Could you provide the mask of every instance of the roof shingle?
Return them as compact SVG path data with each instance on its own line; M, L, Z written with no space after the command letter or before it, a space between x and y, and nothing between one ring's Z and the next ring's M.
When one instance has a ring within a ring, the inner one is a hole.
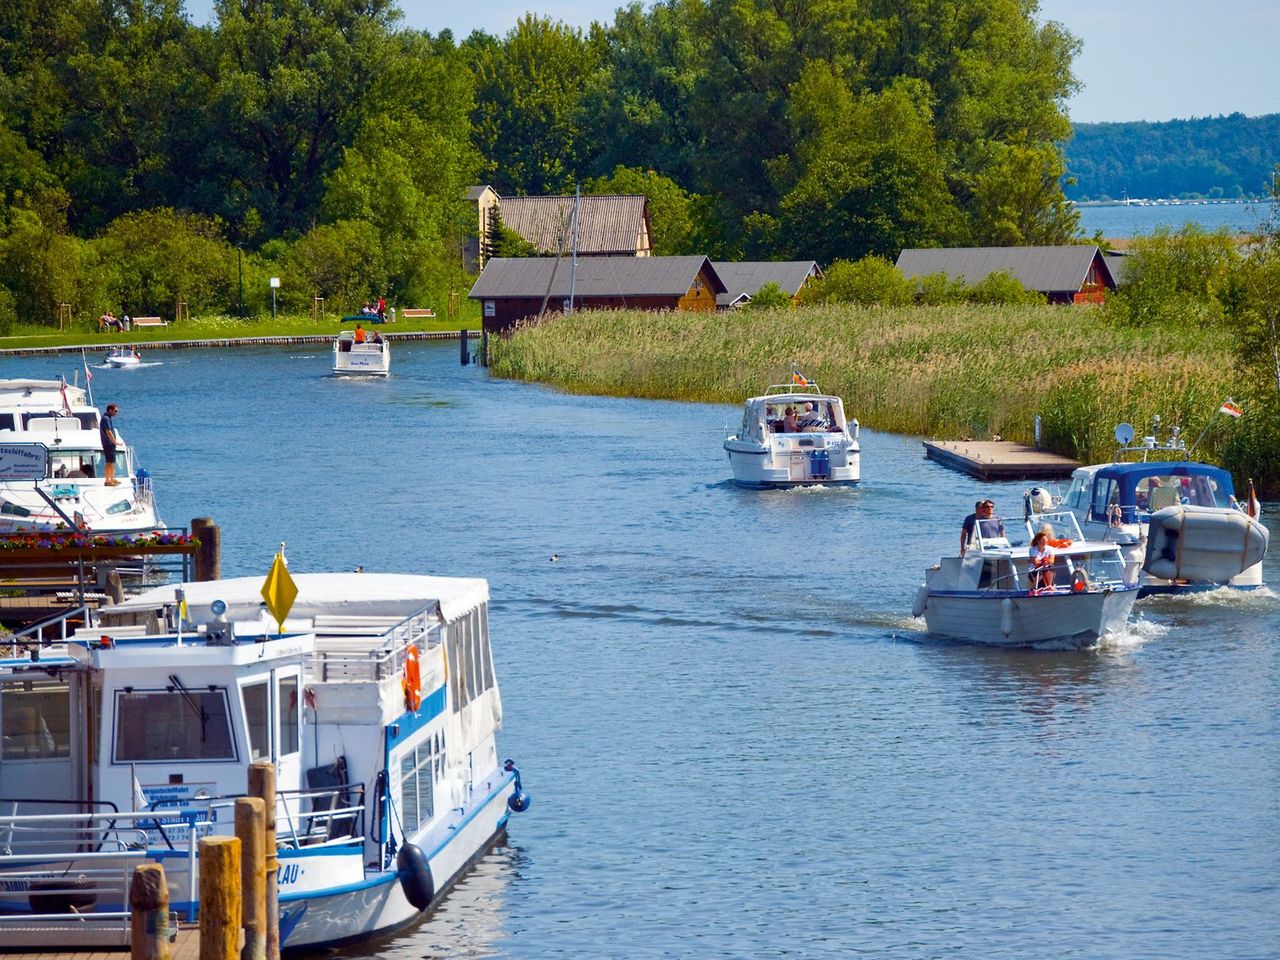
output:
M587 298L659 296L685 296L705 263L710 272L716 294L725 292L724 284L705 256L682 256L678 257L585 257L578 259L574 281L575 298ZM561 298L568 296L572 266L570 258L541 257L537 258L495 258L488 261L469 294L470 299L539 298L546 296Z

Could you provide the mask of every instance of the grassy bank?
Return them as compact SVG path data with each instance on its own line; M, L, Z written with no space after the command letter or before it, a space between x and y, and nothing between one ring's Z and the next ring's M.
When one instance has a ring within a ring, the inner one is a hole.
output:
M16 326L0 339L0 349L75 345L106 346L123 343L187 340L198 339L309 336L335 333L340 327L340 317L331 315L314 322L310 315L281 315L274 320L269 317L244 319L220 315L198 317L164 326L137 328L125 333L97 331L97 325L80 322L63 331L52 330L45 326ZM479 330L480 324L479 309L472 309L453 319L443 317L411 319L398 319L396 323L383 325L378 328L389 333L433 331Z
M1114 424L1126 419L1142 430L1157 413L1166 425L1180 424L1193 440L1226 396L1240 393L1226 334L1211 328L1123 330L1105 322L1100 311L1084 308L963 306L883 309L846 306L817 306L789 310L716 313L584 312L528 328L492 345L492 374L547 383L575 392L735 403L789 377L792 364L827 390L843 396L847 410L868 427L900 433L948 437L1003 435L1006 439L1032 441L1034 415L1042 415L1045 440L1053 450L1090 462L1111 458ZM1221 457L1233 425L1220 417L1196 455Z

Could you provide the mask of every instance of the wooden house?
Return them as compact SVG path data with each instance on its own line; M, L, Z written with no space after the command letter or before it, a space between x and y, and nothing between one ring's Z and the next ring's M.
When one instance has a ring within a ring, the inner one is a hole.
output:
M1051 304L1101 303L1107 291L1115 291L1116 284L1105 258L1096 245L1044 246L913 249L902 250L897 262L897 269L909 279L919 280L928 275L943 273L952 279L961 279L968 285L974 285L993 273L1005 272L1019 280L1025 288L1044 294Z
M573 309L623 309L715 311L717 297L727 290L710 261L704 256L675 257L579 257L575 269L570 257L496 258L489 260L468 296L482 303L484 330L502 333L521 321L549 312L564 313L573 284Z
M754 262L714 262L713 266L725 284L727 291L718 297L718 308L725 309L742 306L748 303L760 289L769 283L775 283L796 303L805 285L811 281L822 277L822 272L815 261L758 261Z

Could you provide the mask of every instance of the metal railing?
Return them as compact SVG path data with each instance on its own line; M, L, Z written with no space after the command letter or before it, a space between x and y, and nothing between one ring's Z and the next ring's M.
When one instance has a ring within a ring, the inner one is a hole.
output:
M319 641L333 641L348 635L354 641L381 640L375 648L364 650L318 650L310 656L308 667L320 681L346 680L377 681L399 675L403 668L408 646L413 645L423 652L442 643L442 627L435 614L435 605L431 604L381 632L362 632L358 620L352 620L350 626L340 632L338 627L316 624L315 632Z

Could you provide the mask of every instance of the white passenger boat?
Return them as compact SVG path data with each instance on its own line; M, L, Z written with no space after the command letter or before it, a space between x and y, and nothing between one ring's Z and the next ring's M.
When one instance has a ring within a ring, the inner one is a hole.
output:
M818 386L796 375L797 383L770 386L764 395L750 398L745 402L742 424L737 434L726 438L724 445L737 485L750 488L786 488L811 485L853 485L860 480L859 424L856 419L847 420L840 397L822 393Z
M1255 589L1262 585L1262 562L1269 546L1269 531L1258 519L1256 497L1248 496L1242 504L1236 497L1230 473L1222 468L1191 460L1175 429L1168 440L1160 443L1155 431L1133 446L1133 428L1122 423L1115 432L1120 445L1115 462L1076 468L1062 505L1073 512L1088 536L1118 543L1126 560L1126 578L1140 587L1142 596L1157 593L1179 593L1218 588Z
M106 366L117 368L136 367L141 364L140 355L136 349L125 347L116 347L109 350L103 361Z
M364 342L357 342L353 331L343 330L333 342L333 374L338 375L385 376L389 374L391 359L389 342L379 334L368 334Z
M504 834L509 814L530 805L515 767L495 752L502 709L489 642L486 581L409 575L305 574L294 577L298 593L282 633L261 615L260 577L185 584L186 624L172 587L158 588L104 612L102 621L55 646L13 653L0 663L0 709L5 734L0 782L0 944L104 946L128 941L128 884L134 865L162 862L172 910L185 920L199 917L198 888L193 880L198 837L232 832L232 798L244 795L251 761L272 761L277 772L280 939L285 950L318 950L385 936L417 921Z
M924 617L930 633L986 644L1012 647L1057 642L1080 648L1095 646L1102 637L1123 632L1137 597L1137 587L1124 581L1124 564L1116 543L1084 540L1072 512L1060 511L1029 515L1021 519L978 519L972 539L962 556L948 557L929 569L915 599L913 614ZM1029 548L1032 536L1047 524L1061 545L1053 548L1052 585L1034 571Z
M150 533L164 526L157 515L150 475L139 467L133 448L127 444L116 448L116 486L107 486L104 481L105 463L99 427L100 412L88 402L84 389L56 380L0 380L0 449L38 453L44 464L42 477L0 479L0 534L75 528L82 530L132 534Z

